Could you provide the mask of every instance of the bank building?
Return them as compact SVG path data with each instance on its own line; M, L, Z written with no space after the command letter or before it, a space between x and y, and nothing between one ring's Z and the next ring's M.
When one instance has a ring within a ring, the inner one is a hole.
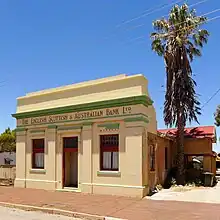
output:
M149 165L149 159L147 155L149 154L149 135L156 134L156 116L152 101L149 96L147 87L148 83L147 79L141 74L131 76L121 75L40 91L26 94L25 96L17 98L17 109L15 114L12 115L17 119L16 164L16 172L15 187L38 188L52 190L71 190L80 192L91 193L135 196L142 197L148 193L149 187L148 175Z
M160 161L156 163L157 140L160 139L161 146L171 146L169 138L165 139L157 136L157 126L155 109L148 92L148 81L142 74L129 76L121 75L40 91L29 93L22 97L17 98L17 110L13 116L17 120L16 137L16 172L15 187L34 188L53 190L73 191L85 193L119 195L127 196L144 197L157 182L157 165ZM164 162L171 161L170 157ZM165 157L169 156L166 151Z

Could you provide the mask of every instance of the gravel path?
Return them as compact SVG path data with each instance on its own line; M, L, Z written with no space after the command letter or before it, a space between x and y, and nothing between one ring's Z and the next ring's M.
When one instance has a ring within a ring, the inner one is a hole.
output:
M7 208L3 207L0 207L0 219L15 220L81 220L77 218L73 218L64 216L53 215L47 214L40 212L23 211L23 210Z

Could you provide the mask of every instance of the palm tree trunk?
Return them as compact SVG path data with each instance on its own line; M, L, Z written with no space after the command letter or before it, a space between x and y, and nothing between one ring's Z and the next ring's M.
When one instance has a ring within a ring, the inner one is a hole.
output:
M184 157L184 131L185 123L183 117L182 111L181 110L181 114L177 114L179 115L177 122L177 174L176 178L178 186L179 185L184 185L185 181L185 174Z

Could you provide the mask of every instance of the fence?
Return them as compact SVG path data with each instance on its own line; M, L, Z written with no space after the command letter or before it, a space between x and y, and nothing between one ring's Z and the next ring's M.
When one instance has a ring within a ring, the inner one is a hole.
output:
M14 181L16 174L16 169L15 165L0 165L0 180L10 180Z

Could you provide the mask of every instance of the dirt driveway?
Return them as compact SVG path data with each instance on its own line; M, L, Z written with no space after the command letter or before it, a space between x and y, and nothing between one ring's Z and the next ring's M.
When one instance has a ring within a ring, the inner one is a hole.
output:
M204 188L197 188L190 190L186 191L174 190L168 189L164 189L158 193L150 197L150 199L148 196L148 199L155 200L160 200L179 201L192 202L209 203L213 203L220 204L220 182L214 187L208 188L202 187Z

